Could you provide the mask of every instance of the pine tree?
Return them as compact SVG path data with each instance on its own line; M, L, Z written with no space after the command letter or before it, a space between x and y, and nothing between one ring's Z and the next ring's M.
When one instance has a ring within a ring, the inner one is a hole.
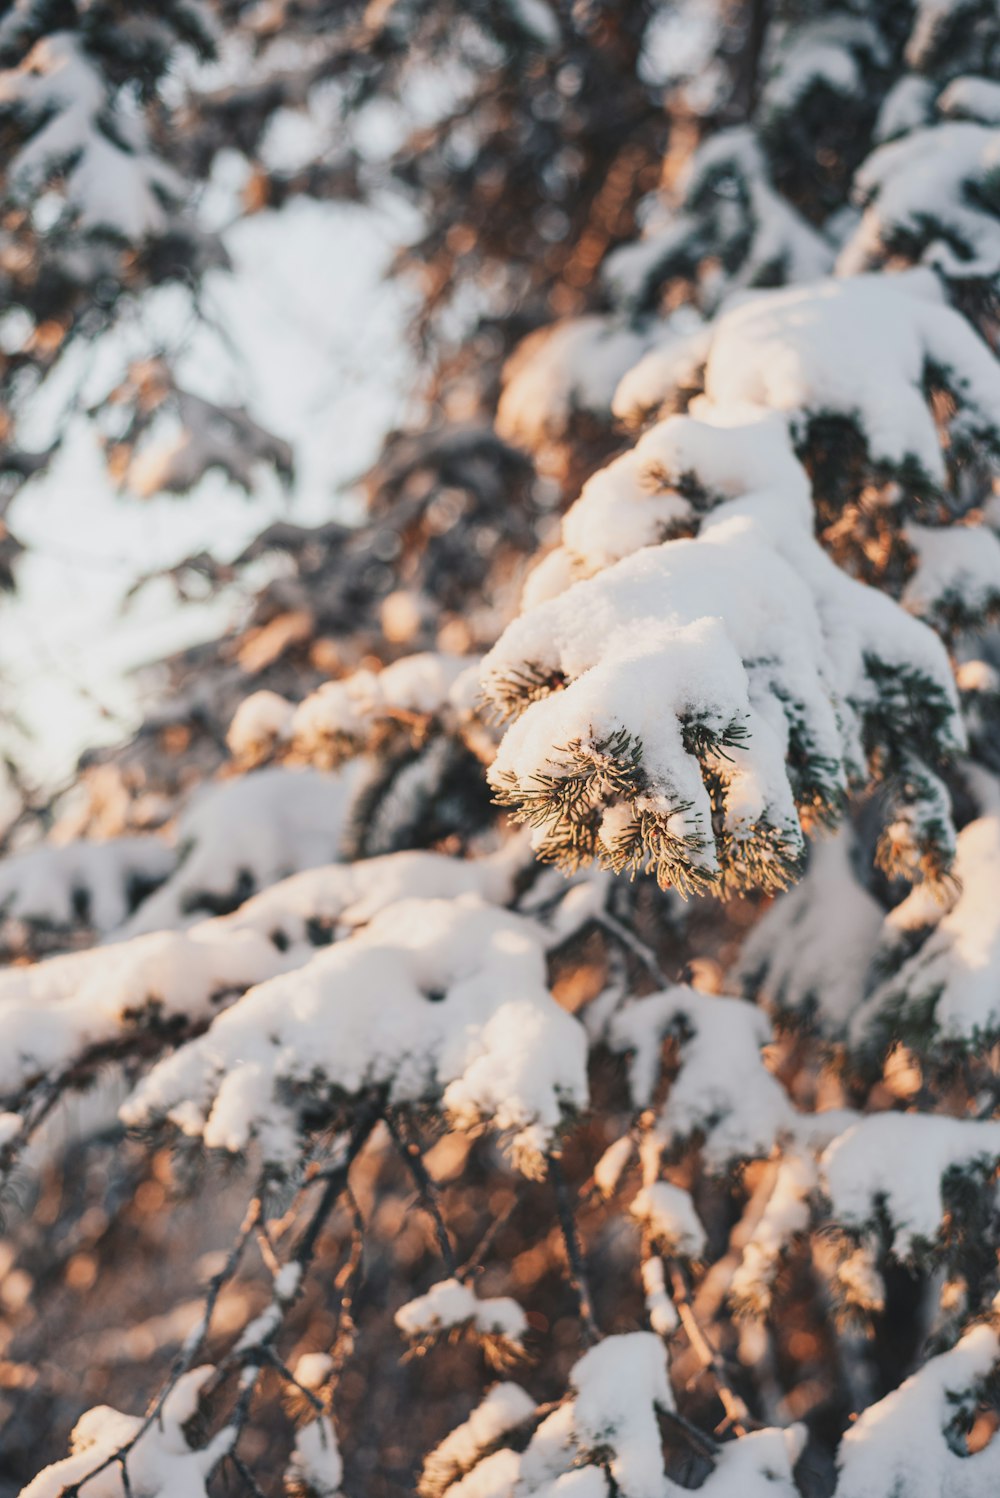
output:
M388 179L421 208L424 229L396 268L421 277L415 332L432 363L424 425L393 435L367 481L363 522L269 528L236 565L285 553L247 628L172 661L173 691L132 742L83 761L71 801L27 799L1 865L0 1160L10 1191L4 1401L14 1486L29 1495L420 1493L425 1498L795 1498L992 1498L1000 1483L999 956L995 891L1000 858L1000 544L996 495L1000 443L1000 12L991 0L723 5L552 3L116 7L33 0L2 23L5 277L30 330L2 370L10 430L68 341L91 339L160 277L197 277L222 250L199 230L195 189L227 148L254 164L251 209L299 194L363 196ZM157 348L91 414L127 491L192 491L211 465L252 491L258 460L291 475L294 455L245 410L192 395ZM307 171L269 173L261 146L274 115L332 87L345 137ZM431 78L444 102L385 162L373 163L349 135L369 107L400 109ZM239 86L203 88L197 62L237 47L248 62ZM21 505L46 457L12 447L4 468ZM58 1378L56 1348L84 1339L85 1387ZM72 1113L70 1099L96 1084L96 1127ZM220 580L212 557L176 570ZM158 446L162 410L183 435Z

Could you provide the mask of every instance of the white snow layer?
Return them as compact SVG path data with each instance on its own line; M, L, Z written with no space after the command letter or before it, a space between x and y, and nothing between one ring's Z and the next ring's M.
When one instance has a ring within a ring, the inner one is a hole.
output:
M426 1485L435 1491L441 1490L473 1467L482 1453L503 1436L531 1417L535 1409L534 1401L518 1384L503 1381L493 1386L464 1423L453 1429L426 1458L423 1469L423 1478Z
M453 1278L436 1283L427 1293L405 1303L394 1315L395 1324L404 1336L411 1339L437 1334L455 1327L471 1323L482 1336L494 1335L516 1344L520 1343L528 1327L525 1312L516 1301L508 1297L481 1299L477 1297L472 1287Z
M87 1050L138 1033L154 1010L161 1019L182 1018L195 1023L210 1017L216 1001L303 964L313 955L317 941L356 928L397 902L416 895L452 898L468 893L499 904L511 897L519 849L508 844L498 854L474 862L423 851L392 854L353 864L336 864L309 870L275 884L245 902L230 915L202 921L182 931L153 931L105 946L0 971L0 1096L12 1093L41 1073L59 1074Z
M230 728L229 743L235 753L246 753L264 732L291 740L296 749L310 756L325 748L356 753L377 724L426 716L450 709L460 716L469 710L478 675L478 659L434 652L423 652L401 658L377 673L364 668L336 681L325 683L293 709L289 703L283 716L276 702L255 706L257 694L241 705Z
M76 840L62 845L40 844L0 860L0 917L67 928L82 919L81 902L85 909L87 922L104 935L122 924L128 914L130 889L135 885L157 884L171 873L177 860L175 851L155 836L135 836L106 841Z
M558 1007L547 989L542 934L532 923L465 897L455 900L406 900L379 914L366 929L313 958L305 967L252 988L202 1035L156 1065L123 1108L123 1117L134 1125L165 1114L210 1146L240 1151L256 1133L267 1161L285 1167L295 1159L296 1115L291 1092L331 1099L384 1086L390 1104L437 1098L458 1128L487 1124L508 1138L519 1166L536 1173L566 1110L582 1107L587 1099L585 1034L578 1022Z
M972 1454L959 1454L955 1440L949 1440L949 1428L963 1410L973 1412L978 1388L1000 1361L1000 1343L995 1326L981 1323L969 1330L951 1350L931 1359L889 1395L864 1410L843 1436L838 1457L839 1477L834 1498L942 1498L989 1498L1000 1489L1000 1442L994 1437L983 1449Z
M360 768L353 764L336 774L278 768L260 769L231 780L211 782L199 788L180 818L177 839L183 855L176 871L139 909L121 933L128 936L182 925L213 902L230 900L246 881L258 889L296 871L329 863L339 852Z
M959 400L958 426L994 431L1000 426L1000 366L965 318L945 304L941 286L932 271L917 269L892 275L859 275L743 296L724 309L703 336L707 341L704 388L706 402L724 410L749 405L782 412L799 425L809 417L836 415L852 419L865 437L872 461L898 467L910 458L935 483L945 480L945 464L935 420L922 388L929 365L944 371ZM638 421L667 401L675 387L672 367L661 368L655 348L622 379L612 409L625 420Z
M926 928L926 938L871 994L852 1022L852 1038L860 1044L869 1028L883 1017L907 1017L909 1012L933 1017L933 1033L942 1039L967 1042L985 1039L1000 1030L1000 905L996 896L1000 885L1000 815L992 813L968 824L959 834L954 872L958 891L950 908L922 900L916 890L886 917L883 940L885 958L890 961L894 947L911 932Z
M679 1498L689 1491L666 1476L657 1412L671 1413L676 1408L668 1376L667 1352L659 1337L645 1331L607 1337L583 1355L570 1374L571 1397L542 1420L523 1452L495 1451L444 1490L446 1498L564 1498L607 1498L612 1490L621 1498ZM796 1426L784 1431L769 1428L721 1445L713 1469L699 1491L709 1498L795 1498L792 1469L804 1446L805 1428ZM505 1407L510 1397L505 1393L501 1418L510 1419ZM523 1404L517 1399L515 1411L521 1424Z
M847 577L789 517L780 494L732 502L710 517L697 540L678 540L645 549L532 608L511 623L483 663L484 689L504 707L509 686L528 674L566 686L532 701L505 734L489 774L494 787L515 786L520 795L549 778L557 781L573 771L577 746L599 761L607 743L624 730L641 746L645 788L630 801L598 779L586 790L593 806L609 810L599 837L610 855L637 815L651 811L679 834L696 839L691 860L714 876L719 866L709 832L713 814L700 757L684 746L684 724L693 722L719 736L736 723L747 737L710 761L723 789L727 830L737 842L751 838L762 822L776 829L792 854L802 851L802 833L786 763L792 731L835 799L863 767L862 724L882 695L872 678L873 664L919 671L951 707L940 749L962 743L952 671L940 639L884 595Z
M769 1154L778 1136L792 1127L793 1111L783 1088L764 1066L760 1052L770 1039L770 1027L761 1010L738 999L708 995L690 987L679 986L633 1001L613 1017L608 1040L614 1050L628 1054L631 1093L637 1108L649 1107L657 1087L662 1043L670 1033L679 1036L680 1072L672 1083L655 1127L666 1145L701 1131L705 1136L705 1161L711 1169L724 1170L731 1160Z
M1000 170L1000 129L974 122L955 120L917 129L878 148L864 163L854 178L854 192L864 210L860 223L838 259L838 272L849 277L881 265L900 243L925 243L922 259L948 275L963 277L992 277L1000 271L1000 223L994 210L981 205L983 187Z
M880 1207L884 1208L892 1230L891 1249L900 1260L909 1257L920 1244L934 1244L944 1216L943 1178L952 1170L990 1175L1000 1159L1000 1121L971 1120L916 1113L883 1113L866 1116L834 1139L821 1156L821 1185L832 1203L832 1219L850 1228L862 1229L873 1222Z
M321 1414L298 1429L285 1480L301 1485L310 1494L310 1498L336 1498L340 1491L343 1466L332 1420L327 1415Z
M867 975L882 925L883 909L858 881L851 867L849 834L843 827L832 837L817 837L810 845L808 869L798 885L779 896L752 929L739 957L738 977L779 1012L790 1013L812 1021L826 1035L841 1036L864 997Z
M580 411L607 417L617 383L644 353L651 336L634 330L627 323L616 318L595 314L559 322L529 335L515 350L503 370L503 389L495 418L498 434L514 444L532 450L563 436L574 413Z
M12 189L27 200L55 181L78 223L85 230L109 230L134 243L167 226L167 206L182 195L182 184L174 172L150 152L144 127L138 114L116 110L112 93L75 32L58 31L39 39L19 67L0 72L0 107L31 129L28 139L6 164ZM102 125L108 118L114 118L114 137Z
M706 1234L689 1193L667 1181L656 1181L644 1187L635 1198L630 1208L632 1215L641 1221L660 1250L668 1254L698 1259L706 1247Z
M202 1366L181 1376L166 1400L159 1415L139 1437L128 1456L128 1487L117 1462L113 1462L99 1475L83 1485L84 1498L127 1498L127 1494L142 1494L144 1498L207 1498L206 1480L233 1443L237 1433L235 1427L225 1427L202 1449L192 1451L182 1428L196 1412L199 1392L216 1371L212 1366ZM20 1498L57 1498L125 1444L135 1438L145 1422L142 1417L125 1415L106 1405L89 1409L77 1422L70 1438L71 1455L45 1468L24 1489Z

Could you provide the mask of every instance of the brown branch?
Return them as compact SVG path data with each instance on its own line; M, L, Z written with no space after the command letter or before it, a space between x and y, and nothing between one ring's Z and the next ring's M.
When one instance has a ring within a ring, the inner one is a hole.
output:
M205 1298L205 1307L197 1334L188 1338L175 1360L168 1378L160 1389L141 1424L131 1437L75 1482L63 1488L59 1498L79 1498L82 1489L101 1473L114 1465L119 1465L124 1473L127 1457L156 1421L160 1418L167 1399L181 1377L190 1370L205 1340L213 1311L223 1286L235 1271L244 1248L258 1221L261 1209L261 1198L256 1194L250 1202L235 1241L223 1266L211 1280Z
M458 1278L458 1267L453 1245L439 1205L437 1188L427 1170L418 1142L412 1138L406 1138L402 1121L387 1110L384 1116L391 1136L416 1185L421 1205L432 1221L441 1257L449 1276L453 1278Z
M577 1296L585 1340L589 1345L599 1340L601 1334L594 1315L592 1293L590 1287L584 1258L578 1235L571 1198L559 1160L554 1154L548 1157L548 1169L554 1190L558 1215L570 1272L570 1282Z
M749 1413L744 1400L730 1388L721 1356L712 1345L697 1319L682 1268L673 1260L666 1260L672 1288L674 1303L691 1346L706 1370L711 1373L728 1422L739 1436L745 1434Z

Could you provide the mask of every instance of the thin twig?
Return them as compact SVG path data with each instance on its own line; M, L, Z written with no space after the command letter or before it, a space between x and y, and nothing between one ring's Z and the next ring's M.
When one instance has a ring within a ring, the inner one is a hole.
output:
M576 1293L586 1341L592 1344L600 1339L600 1332L594 1315L593 1298L588 1279L582 1249L580 1244L570 1195L558 1158L551 1154L548 1158L548 1169L553 1185L559 1219L570 1271L570 1281Z
M240 1456L234 1451L230 1451L227 1456L248 1487L253 1498L268 1498L257 1482L255 1477L251 1470Z
M311 1406L319 1413L324 1412L325 1407L323 1403L312 1390L303 1385L284 1361L270 1346L264 1345L259 1348L261 1357L271 1365L285 1382L296 1389Z
M718 1444L711 1437L692 1422L675 1410L663 1411L665 1420L676 1427L686 1438L694 1448L707 1457L713 1458L717 1455L719 1448Z
M214 1309L223 1285L234 1273L245 1246L256 1225L261 1209L260 1195L255 1195L251 1200L237 1236L224 1265L210 1282L206 1293L204 1310L196 1334L188 1339L175 1359L170 1373L134 1434L78 1480L63 1489L60 1498L78 1498L82 1488L102 1472L116 1464L124 1467L125 1459L147 1433L155 1421L160 1420L162 1429L162 1411L168 1397L181 1377L190 1370L207 1334Z
M671 980L661 966L652 948L645 943L624 923L608 911L603 911L598 918L598 924L621 943L629 951L642 962L652 976L665 986L671 986Z
M292 1257L305 1270L313 1257L319 1237L327 1220L347 1186L350 1169L382 1114L381 1103L370 1102L362 1110L355 1122L342 1156L325 1171L313 1178L326 1183L318 1205Z
M354 1229L350 1254L339 1272L335 1283L341 1294L335 1335L331 1352L334 1379L338 1377L353 1351L356 1327L353 1311L355 1301L361 1286L363 1275L364 1245L364 1221L353 1193L347 1191L354 1221Z
M499 1233L509 1221L519 1203L516 1195L504 1210L493 1219L468 1258L457 1270L456 1278L463 1282L468 1279L480 1265Z
M711 1373L728 1421L739 1436L745 1434L749 1413L743 1400L729 1385L721 1357L711 1344L697 1319L682 1269L674 1260L666 1260L671 1282L674 1302L690 1344L706 1370Z
M440 1210L437 1187L429 1175L418 1142L405 1137L400 1122L387 1111L385 1118L391 1136L417 1187L421 1205L433 1222L436 1237L442 1260L450 1277L458 1278L457 1260L448 1230Z

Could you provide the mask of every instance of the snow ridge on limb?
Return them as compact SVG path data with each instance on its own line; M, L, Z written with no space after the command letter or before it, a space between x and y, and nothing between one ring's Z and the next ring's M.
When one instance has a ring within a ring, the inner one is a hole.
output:
M36 1085L86 1084L103 1055L123 1054L142 1042L151 1025L164 1026L174 1034L204 1023L235 995L276 975L301 967L321 948L400 901L417 896L450 899L469 894L499 905L511 899L515 874L525 855L516 843L487 858L469 861L417 850L348 864L334 864L309 870L269 886L229 915L199 922L182 931L154 931L0 972L0 1097L19 1105Z
M774 188L765 156L752 130L741 126L714 134L695 151L681 181L674 211L661 217L641 239L614 250L603 263L602 278L617 303L638 312L652 309L662 285L677 275L700 281L701 300L710 310L720 294L720 278L702 270L707 257L717 257L735 269L724 283L726 291L814 279L831 270L833 247Z
M84 232L105 231L133 243L166 229L170 211L186 191L180 176L152 153L142 120L116 108L115 91L74 32L61 30L37 41L18 67L0 72L0 118L23 137L7 169L13 198L23 201L56 183L68 212Z
M237 1432L231 1427L223 1428L204 1448L192 1449L183 1429L197 1410L199 1393L217 1371L208 1364L185 1373L164 1402L158 1419L148 1424L142 1417L123 1414L105 1405L88 1409L77 1423L70 1437L71 1455L45 1468L22 1492L22 1498L58 1498L76 1483L87 1477L129 1442L136 1441L127 1454L131 1486L126 1489L116 1460L84 1484L88 1498L122 1498L129 1492L141 1492L151 1498L207 1498L209 1477L233 1444Z
M855 176L855 196L864 210L860 225L838 258L838 271L847 276L873 270L895 255L934 266L946 276L963 279L992 279L1000 275L1000 206L994 186L1000 166L1000 129L969 121L954 120L915 130L876 149Z
M970 1451L965 1439L988 1383L1000 1375L1000 1342L994 1320L973 1325L952 1349L928 1361L885 1398L867 1408L845 1433L838 1454L839 1477L834 1498L937 1498L945 1492L967 1498L984 1498L1000 1486L1000 1444L993 1438L982 1450Z
M297 1128L309 1117L331 1117L362 1094L375 1094L390 1104L439 1104L456 1128L492 1127L507 1140L516 1165L528 1175L544 1173L544 1160L564 1119L587 1103L585 1034L578 1022L559 1008L546 987L544 952L540 930L524 919L465 897L457 900L406 900L391 907L367 927L288 976L253 987L204 1034L156 1065L125 1104L121 1116L134 1127L165 1116L212 1147L241 1152L255 1135L269 1167L288 1170L298 1158Z
M941 286L932 270L918 269L891 276L859 275L748 295L723 308L702 337L707 343L702 389L707 402L723 411L747 405L783 412L791 421L798 445L807 448L811 423L832 417L848 420L862 436L875 474L903 479L918 492L934 492L946 484L950 472L980 445L995 453L1000 445L1000 369L990 350L960 314L945 304ZM663 364L655 348L624 377L615 395L614 413L636 425L668 403L675 391L672 364ZM955 398L947 459L925 390L928 383L942 386Z
M66 929L82 922L103 935L111 932L122 923L139 897L167 879L177 863L176 852L164 841L150 834L102 841L80 839L61 844L39 844L0 860L0 923L15 921L49 928Z
M327 682L295 706L271 691L256 692L244 699L233 718L226 740L236 757L254 762L285 742L312 764L327 768L335 767L365 750L378 750L384 737L397 725L409 726L419 733L435 715L446 716L448 722L459 722L470 713L477 675L478 658L435 652L423 652L402 657L377 673L363 668L340 679Z
M256 890L296 871L325 864L338 855L359 776L357 766L350 766L338 777L307 769L264 768L229 781L211 782L199 788L179 819L177 841L182 854L176 871L141 906L120 933L128 936L185 925L199 913L230 911Z
M741 951L737 973L745 992L786 1018L791 1017L832 1037L841 1037L861 1001L883 918L882 907L855 877L851 859L852 846L848 830L842 827L835 836L817 838L810 846L808 867L801 881L774 903L752 930Z
M961 1050L991 1043L1000 1031L1000 992L996 978L1000 967L1000 917L996 897L1000 872L1000 816L995 809L967 824L958 835L954 874L957 885L949 902L927 902L917 889L885 917L878 946L873 953L878 980L853 1016L850 1039L860 1049L877 1046L881 1051L902 1039L920 1054L932 1052L941 1060L941 1042Z
M762 1011L740 999L710 995L689 986L680 985L627 1003L613 1019L607 1040L612 1050L627 1056L630 1088L635 1107L645 1109L653 1103L660 1079L663 1040L674 1036L679 1046L679 1069L654 1125L659 1146L670 1151L696 1136L702 1138L705 1162L711 1170L722 1174L734 1160L769 1155L778 1137L794 1128L795 1114L783 1087L765 1068L761 1052L771 1039L770 1026Z
M836 820L849 786L864 783L865 770L892 781L911 812L912 873L939 877L949 866L955 833L930 792L937 783L934 770L964 743L951 668L939 640L885 597L844 576L809 537L784 523L780 496L721 509L697 538L646 549L526 611L510 625L483 663L484 692L500 714L514 716L488 774L501 799L534 828L539 855L570 869L595 856L614 871L647 869L683 891L783 888L800 871L804 852L803 823Z
M673 1481L665 1469L659 1420L675 1416L675 1401L669 1378L667 1351L660 1338L646 1331L609 1336L586 1352L571 1369L569 1396L553 1411L544 1415L522 1452L503 1447L485 1454L445 1489L431 1484L426 1491L447 1498L507 1498L514 1493L527 1498L675 1498L692 1490ZM797 1492L792 1471L804 1445L804 1427L794 1426L786 1430L763 1429L717 1446L709 1441L712 1467L699 1491L711 1498L795 1498ZM502 1437L502 1424L523 1426L529 1417L520 1403L505 1392L517 1386L499 1385L495 1411L488 1397L465 1425L453 1433L469 1449L477 1439L475 1427L482 1411L484 1427Z

